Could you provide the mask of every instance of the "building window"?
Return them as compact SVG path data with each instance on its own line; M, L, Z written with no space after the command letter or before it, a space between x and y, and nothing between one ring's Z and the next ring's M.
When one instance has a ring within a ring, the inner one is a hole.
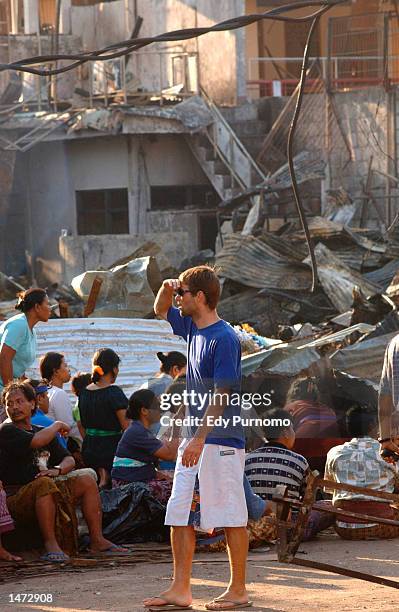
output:
M109 189L107 190L90 190L76 191L77 219L77 227L78 235L124 234L129 234L128 195L128 189Z
M174 210L188 208L215 208L220 201L220 199L211 185L188 185L184 186L155 186L151 187L151 210Z

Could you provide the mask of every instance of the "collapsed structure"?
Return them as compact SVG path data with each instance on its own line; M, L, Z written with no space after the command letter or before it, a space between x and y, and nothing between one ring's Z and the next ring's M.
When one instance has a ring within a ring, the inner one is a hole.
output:
M336 369L377 383L384 345L397 329L395 283L387 290L397 270L397 204L398 192L397 143L398 18L394 2L358 1L332 9L323 19L313 42L304 101L294 147L295 167L315 249L319 280L317 291L310 293L311 269L293 198L287 164L286 141L297 95L305 28L292 36L292 24L263 22L233 31L215 33L202 38L153 46L127 57L91 63L49 79L25 73L2 72L0 151L2 184L0 205L2 292L1 315L10 316L15 289L35 283L49 286L57 317L151 317L151 302L161 280L192 264L216 262L225 281L219 314L234 324L253 327L257 333L241 333L251 355L246 360L247 374L258 367L272 374L301 373L327 354ZM207 0L164 0L161 11L152 2L64 0L57 5L49 0L24 1L2 0L2 61L16 60L30 55L95 49L116 41L184 27L209 25L227 18L272 8L276 2L261 0L211 2ZM307 9L297 9L292 16L304 16Z

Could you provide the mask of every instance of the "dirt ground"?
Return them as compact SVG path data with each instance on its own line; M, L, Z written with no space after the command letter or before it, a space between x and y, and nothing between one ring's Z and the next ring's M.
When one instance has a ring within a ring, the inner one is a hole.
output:
M0 610L58 612L89 610L96 612L130 612L143 609L141 603L144 597L158 593L167 587L172 569L170 563L159 563L154 553L154 562L131 565L119 565L116 561L113 567L85 570L78 573L59 573L23 579L0 584ZM273 549L268 552L251 552L248 564L248 589L255 609L267 612L286 612L296 610L307 612L373 610L399 612L399 590L317 570L282 564L277 561L276 553ZM345 542L333 536L327 535L314 542L301 545L298 557L320 561L374 574L399 581L399 540L377 542ZM193 572L194 609L203 610L205 602L222 592L228 576L227 558L221 553L201 553L196 556ZM11 593L48 593L53 595L53 603L39 604L9 603Z

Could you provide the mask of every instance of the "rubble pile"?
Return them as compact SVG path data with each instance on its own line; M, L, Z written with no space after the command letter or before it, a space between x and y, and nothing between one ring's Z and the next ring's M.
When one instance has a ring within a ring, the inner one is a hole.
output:
M222 281L222 294L218 309L219 314L234 326L242 344L244 376L248 390L275 388L277 380L282 397L291 380L300 375L325 377L343 382L350 402L349 381L360 385L360 392L351 400L356 402L363 392L376 408L376 392L386 345L399 330L399 218L390 226L389 231L349 227L345 222L353 205L347 195L337 190L325 217L315 216L309 219L309 228L317 264L318 282L315 291L311 291L312 273L303 230L297 220L289 221L274 232L266 230L267 223L255 224L251 231L237 231L231 222L229 231L219 238L222 248L198 252L193 258L183 260L176 270L155 242L147 242L106 269L84 271L72 280L71 286L53 285L47 289L55 318L104 317L154 319L153 301L163 279L177 276L182 269L204 263L215 264ZM21 283L0 273L0 320L14 315L15 294L25 288ZM343 392L335 390L336 396L340 398Z

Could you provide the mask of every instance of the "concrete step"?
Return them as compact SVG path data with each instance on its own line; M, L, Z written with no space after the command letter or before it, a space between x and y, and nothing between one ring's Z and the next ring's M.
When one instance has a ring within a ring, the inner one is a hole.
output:
M227 108L219 108L225 119L229 122L241 121L256 120L258 117L258 104L255 102L247 102L239 106Z

